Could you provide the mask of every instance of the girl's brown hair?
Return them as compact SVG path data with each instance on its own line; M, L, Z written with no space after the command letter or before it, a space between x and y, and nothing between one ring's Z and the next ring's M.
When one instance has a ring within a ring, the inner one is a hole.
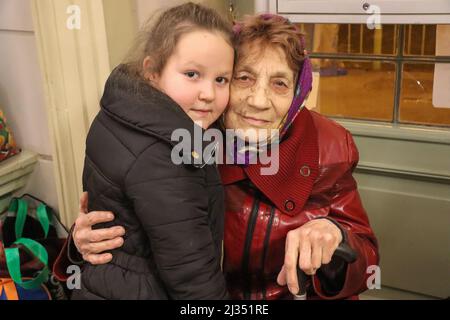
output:
M300 40L303 35L298 28L294 27L288 20L280 16L256 15L258 16L246 16L244 20L238 24L237 28L238 32L235 39L237 50L237 61L246 57L246 52L243 52L242 47L243 44L252 45L256 45L262 50L267 47L280 47L286 55L288 65L294 72L294 77L296 78L303 65L304 55L305 48Z
M234 48L234 36L231 23L224 19L214 9L190 2L165 10L157 19L154 24L155 16L151 17L138 35L133 46L124 62L130 75L143 79L145 72L160 74L166 64L168 59L173 53L180 37L185 34L193 31L202 30L221 33L226 41ZM152 62L149 70L143 70L143 61L148 55Z

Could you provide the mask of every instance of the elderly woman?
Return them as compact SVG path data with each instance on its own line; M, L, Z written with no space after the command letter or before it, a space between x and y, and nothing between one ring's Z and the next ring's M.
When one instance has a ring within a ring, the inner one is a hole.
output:
M243 158L245 164L224 164L219 166L225 191L225 225L223 269L231 297L237 299L288 299L299 292L297 266L309 276L306 286L309 298L335 299L354 298L367 288L368 266L379 264L377 243L361 201L352 173L358 162L358 152L350 133L336 123L304 107L304 102L311 89L311 65L304 49L303 38L296 26L280 16L260 15L249 18L234 27L238 45L236 66L231 86L229 106L222 119L225 129L279 130L279 143L273 151L279 156L279 167L277 173L266 175L260 173L265 165L256 160L260 149L256 148L238 149L234 159ZM73 262L78 261L74 244L85 260L93 264L102 264L111 260L115 249L121 247L127 236L123 226L93 230L94 224L113 220L110 212L87 212L87 194L81 200L82 208L68 243L69 254L65 251L56 265L55 272L62 276L62 268L69 263L67 257ZM346 244L356 252L356 261L349 263L334 254L340 244ZM245 140L252 145L252 136Z

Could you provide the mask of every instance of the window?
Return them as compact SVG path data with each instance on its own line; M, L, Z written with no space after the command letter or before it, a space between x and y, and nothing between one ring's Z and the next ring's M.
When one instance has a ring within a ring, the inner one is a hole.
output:
M321 113L332 117L358 119L410 124L428 125L450 127L450 40L450 25L383 25L381 29L368 29L365 24L298 24L306 36L308 50L312 59L314 70L320 74L320 84L317 104Z

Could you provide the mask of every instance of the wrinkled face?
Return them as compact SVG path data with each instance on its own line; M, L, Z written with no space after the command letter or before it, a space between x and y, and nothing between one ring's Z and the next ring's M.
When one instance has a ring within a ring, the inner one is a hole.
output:
M294 96L294 72L289 66L287 62L285 53L281 48L268 46L265 50L261 51L261 47L257 45L245 44L240 49L244 54L240 61L236 61L236 67L231 85L229 109L227 111L225 117L225 125L227 129L257 129L265 131L269 134L268 129L277 129L287 113ZM253 141L255 136L248 136L247 140Z
M173 54L169 58L161 73L151 75L153 85L173 99L187 114L192 120L206 129L219 118L225 109L229 101L229 87L234 65L234 51L221 34L204 31L195 31L183 35L179 40Z

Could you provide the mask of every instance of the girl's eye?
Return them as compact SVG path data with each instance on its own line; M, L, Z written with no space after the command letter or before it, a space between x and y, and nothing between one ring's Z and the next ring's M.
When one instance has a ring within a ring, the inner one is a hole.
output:
M219 77L216 79L217 83L218 83L223 85L228 83L229 81L227 78L223 77Z
M193 79L198 77L199 75L198 73L193 71L188 71L190 72L185 72L185 75L189 78Z

